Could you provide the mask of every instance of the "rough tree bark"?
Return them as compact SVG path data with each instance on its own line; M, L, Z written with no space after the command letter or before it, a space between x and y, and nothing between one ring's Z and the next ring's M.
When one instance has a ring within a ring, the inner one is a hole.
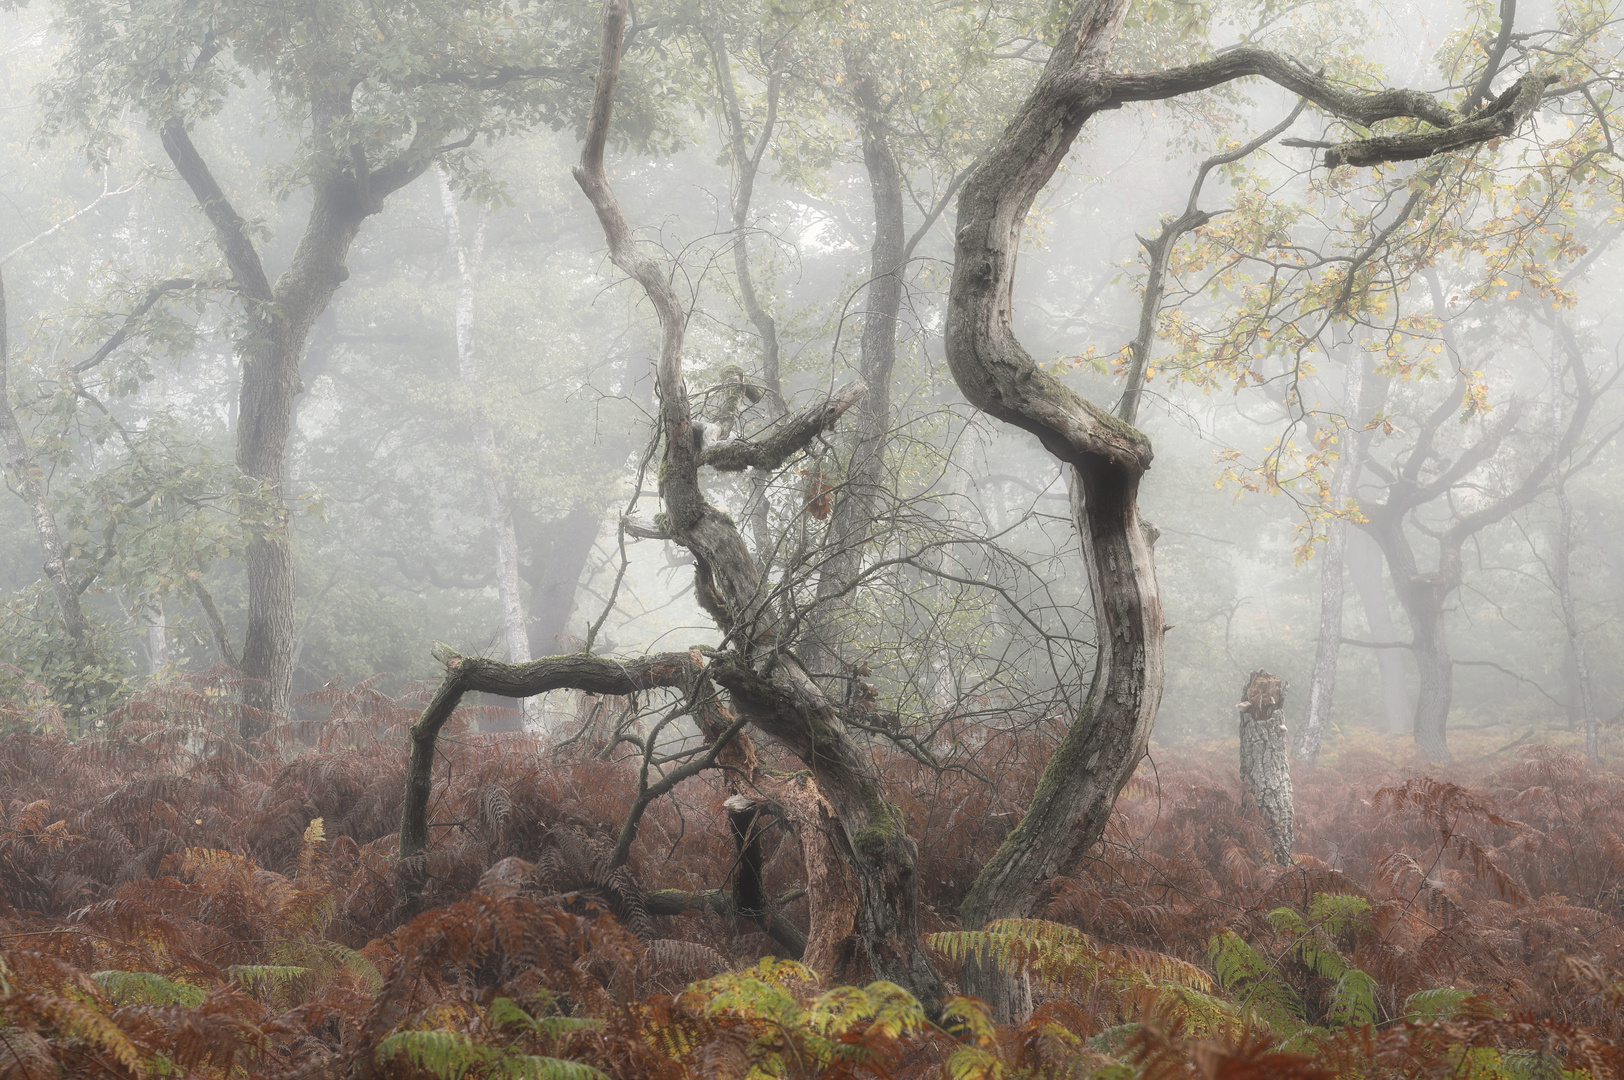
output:
M1243 808L1249 803L1257 806L1262 815L1275 859L1282 868L1292 866L1291 852L1294 840L1294 802L1287 750L1287 731L1280 714L1284 703L1284 688L1280 679L1261 669L1252 672L1238 704L1239 718L1240 769L1243 786Z
M475 276L484 252L487 218L483 215L470 243L464 240L459 203L444 170L435 169L447 237L456 262L458 279L454 326L459 378L472 401L472 434L487 528L491 531L495 558L495 574L507 660L515 664L527 663L531 657L525 614L520 596L519 557L511 500L502 473L494 429L484 404L475 337ZM519 702L518 724L500 721L482 725L482 731L518 731L524 720L535 719L532 698Z
M1037 84L960 194L955 262L946 321L946 353L956 381L972 405L1031 433L1072 471L1075 516L1094 597L1098 634L1096 670L1086 701L1047 767L1026 815L978 877L961 906L961 925L976 929L992 918L1031 914L1043 903L1043 881L1074 868L1102 833L1115 799L1143 755L1162 689L1164 627L1149 538L1137 515L1136 489L1152 458L1149 443L1137 430L1090 403L1035 365L1012 331L1014 264L1024 217L1091 114L1112 104L1177 96L1250 75L1261 75L1338 116L1367 125L1399 115L1424 119L1436 129L1402 137L1373 139L1327 148L1327 165L1406 158L1515 130L1536 106L1541 78L1523 79L1498 99L1494 114L1477 123L1450 111L1423 93L1395 90L1371 94L1345 91L1286 58L1254 48L1233 49L1205 62L1159 73L1124 75L1107 73L1105 64L1127 6L1126 0L1081 0L1070 13Z
M859 933L873 973L911 989L931 1012L939 1011L944 991L923 950L919 932L915 850L869 756L852 740L836 710L793 655L764 648L778 633L760 569L732 520L707 502L697 478L701 463L718 469L775 468L859 400L867 388L859 382L797 416L788 417L757 442L735 440L701 451L683 380L682 349L686 314L662 268L639 251L604 171L603 154L620 62L619 47L626 17L625 0L607 2L594 106L576 179L596 211L614 263L639 282L656 310L662 331L657 373L663 453L659 476L665 511L656 524L696 557L696 596L737 648L717 656L710 669L715 680L729 691L734 708L782 743L808 765L839 826L835 837L859 881Z

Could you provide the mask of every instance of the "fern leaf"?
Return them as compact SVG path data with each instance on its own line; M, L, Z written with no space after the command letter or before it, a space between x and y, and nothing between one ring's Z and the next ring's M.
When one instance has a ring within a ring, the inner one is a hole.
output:
M957 1040L983 1048L997 1044L997 1030L986 1003L972 997L953 996L945 1002L940 1026Z
M1338 980L1329 1004L1328 1015L1332 1020L1344 1023L1363 1024L1375 1023L1378 1013L1377 998L1379 987L1375 979L1365 972L1357 968L1349 967Z
M1237 997L1242 1008L1254 1013L1276 1033L1289 1034L1300 1030L1304 1023L1305 1009L1299 996L1276 972L1273 965L1235 932L1225 929L1209 942L1209 954L1221 985Z
M533 1017L508 997L496 997L488 1010L489 1023L499 1029L508 1025L517 1024L528 1030L550 1038L558 1038L574 1032L598 1029L604 1025L602 1020L590 1018L560 1017Z
M490 1074L508 1080L607 1080L606 1074L587 1064L557 1058L533 1055L516 1055L503 1058Z
M42 1000L39 1010L42 1015L65 1034L98 1048L139 1078L145 1076L141 1055L132 1041L115 1022L90 1004L69 998L54 997Z
M196 1008L207 996L203 988L174 982L154 973L105 970L92 973L91 977L102 991L117 1005L136 1004Z
M238 982L247 985L267 983L278 989L285 989L310 972L308 967L295 965L262 964L258 965L233 965L227 968L228 974Z
M441 1080L458 1080L475 1067L487 1064L494 1055L490 1048L478 1044L462 1033L441 1030L411 1030L395 1032L379 1042L376 1055L381 1064L403 1055L410 1063L431 1073Z
M1350 894L1315 893L1310 904L1309 918L1329 934L1336 935L1360 928L1367 924L1371 906L1370 901L1366 897Z
M946 1060L946 1070L949 1080L1001 1080L1005 1075L1005 1065L996 1054L976 1046L960 1046Z
M1415 992L1406 999L1404 1009L1407 1018L1422 1021L1445 1021L1453 1019L1460 1005L1472 996L1471 991L1447 986Z

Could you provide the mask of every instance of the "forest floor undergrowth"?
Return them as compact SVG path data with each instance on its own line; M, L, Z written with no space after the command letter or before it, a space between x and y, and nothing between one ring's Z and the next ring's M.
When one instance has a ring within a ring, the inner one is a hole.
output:
M428 890L422 911L407 919L396 907L395 866L408 726L421 695L392 698L369 684L326 692L320 722L246 744L231 735L228 697L196 680L152 689L87 738L19 730L0 736L0 1077L111 1076L759 1077L1012 1076L1624 1076L1624 769L1584 762L1557 732L1500 728L1454 734L1454 764L1419 762L1406 739L1361 734L1332 743L1318 768L1296 770L1294 866L1278 867L1256 811L1243 804L1233 741L1157 747L1123 794L1104 842L1076 875L1052 881L1043 916L966 932L953 918L964 891L1023 807L1057 731L995 732L980 749L981 779L887 754L883 767L919 847L920 903L942 975L953 982L966 954L996 963L1031 989L1032 1014L1017 1026L996 1025L978 1003L956 998L936 1024L899 988L867 981L860 957L835 981L799 965L752 923L709 912L650 913L649 890L727 890L737 859L718 781L696 779L648 811L630 863L610 871L605 862L635 791L635 765L529 736L450 731L437 769ZM805 925L801 845L782 827L765 840L765 885Z

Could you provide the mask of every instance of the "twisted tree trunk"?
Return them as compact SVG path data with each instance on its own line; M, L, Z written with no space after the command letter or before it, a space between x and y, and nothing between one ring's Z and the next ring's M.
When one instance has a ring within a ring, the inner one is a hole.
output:
M697 478L702 463L718 469L775 468L862 398L867 389L861 382L778 424L774 432L754 442L733 441L708 449L700 446L688 401L681 362L686 313L663 269L638 249L604 171L603 155L618 74L627 0L607 2L595 99L576 179L597 213L614 263L640 283L660 318L661 346L657 370L663 450L659 477L665 511L657 525L696 557L696 597L737 647L711 664L712 677L729 691L734 708L806 762L839 827L834 837L857 877L860 898L858 928L873 974L910 989L933 1015L940 1010L944 989L924 953L919 931L915 850L869 756L854 742L827 697L791 653L772 651L778 630L760 568L731 518L708 503Z
M1146 74L1111 74L1104 67L1127 7L1127 0L1079 0L1061 30L1039 81L960 194L955 260L945 329L947 361L961 390L973 405L1036 436L1051 453L1072 469L1074 514L1093 591L1098 643L1096 670L1086 700L1042 777L1025 817L982 871L961 906L961 925L977 929L989 919L1033 913L1043 901L1043 881L1074 868L1102 833L1118 793L1142 758L1162 690L1164 626L1152 559L1152 540L1137 516L1136 489L1152 458L1148 440L1134 428L1085 400L1036 365L1012 333L1014 262L1026 214L1091 115L1115 103L1170 98L1247 76L1262 75L1332 113L1367 125L1392 116L1419 116L1438 130L1338 145L1326 150L1326 165L1406 159L1507 134L1526 120L1538 103L1541 78L1523 79L1477 117L1467 121L1427 95L1407 91L1349 92L1279 55L1245 47L1185 68ZM965 984L987 996L985 974L970 969ZM1007 1015L1009 997L993 985L990 999Z

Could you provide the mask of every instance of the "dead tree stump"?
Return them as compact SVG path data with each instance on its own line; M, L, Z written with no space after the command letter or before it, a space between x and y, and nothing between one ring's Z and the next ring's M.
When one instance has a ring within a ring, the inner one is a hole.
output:
M1252 672L1237 708L1239 712L1240 767L1243 786L1243 804L1254 801L1262 814L1276 860L1283 868L1292 865L1294 802L1288 759L1286 728L1281 718L1284 688L1281 680L1265 671L1257 670Z

